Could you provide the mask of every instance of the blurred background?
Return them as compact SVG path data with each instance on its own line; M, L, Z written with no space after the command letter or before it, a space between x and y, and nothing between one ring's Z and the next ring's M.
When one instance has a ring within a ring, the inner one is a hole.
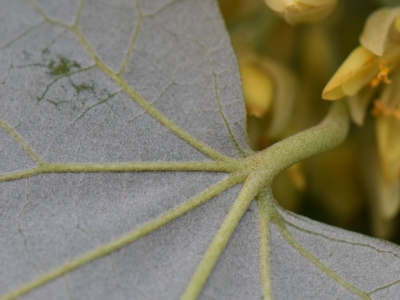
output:
M252 149L257 151L262 150L284 138L315 125L322 120L332 102L321 98L322 91L327 83L352 50L359 45L359 36L369 15L380 7L400 5L398 0L333 0L332 12L323 20L313 24L302 24L290 25L280 14L273 11L267 6L269 0L219 0L219 5L239 63L247 112L248 134ZM274 182L274 194L283 207L292 211L325 223L400 243L400 226L398 206L394 205L391 214L381 213L381 207L389 196L391 202L400 203L400 195L399 182L390 185L392 193L384 193L380 184L381 176L377 151L373 116L368 112L363 127L352 123L349 135L345 143L335 149L297 164L281 173ZM284 2L296 2L296 0L280 0Z

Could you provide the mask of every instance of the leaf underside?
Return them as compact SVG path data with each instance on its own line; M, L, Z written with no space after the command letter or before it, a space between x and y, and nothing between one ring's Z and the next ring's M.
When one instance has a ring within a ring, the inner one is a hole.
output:
M285 211L276 204L269 189L258 190L251 184L258 181L242 171L243 161L252 154L247 145L245 131L245 115L236 60L215 2L210 0L107 1L103 0L37 1L3 0L0 12L0 293L0 299L92 299L176 299L180 297L207 299L270 299L395 299L400 291L400 250L395 245L318 223Z

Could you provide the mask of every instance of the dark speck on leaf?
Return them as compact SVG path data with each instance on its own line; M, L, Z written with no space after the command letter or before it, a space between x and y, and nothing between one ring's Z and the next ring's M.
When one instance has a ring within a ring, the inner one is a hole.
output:
M48 64L49 72L50 74L55 76L69 73L73 68L77 68L77 69L81 68L80 64L74 61L71 61L64 57L61 57L57 63L53 60Z

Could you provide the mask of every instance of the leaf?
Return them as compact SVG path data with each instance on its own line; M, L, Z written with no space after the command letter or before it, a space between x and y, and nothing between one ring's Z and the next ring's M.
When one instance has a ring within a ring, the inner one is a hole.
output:
M276 204L269 188L275 175L288 166L315 153L329 149L343 140L347 131L346 113L340 103L334 106L326 120L319 125L273 146L265 152L252 155L246 144L244 111L236 62L215 1L198 0L164 1L42 1L3 0L0 15L0 142L0 289L1 299L85 299L160 299L195 298L198 293L201 299L266 299L273 295L275 299L396 298L400 287L400 250L395 245L321 224L285 211Z

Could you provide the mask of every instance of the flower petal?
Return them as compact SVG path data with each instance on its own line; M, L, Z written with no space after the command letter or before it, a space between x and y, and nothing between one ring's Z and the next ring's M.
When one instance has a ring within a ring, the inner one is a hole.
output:
M328 100L336 100L348 95L353 95L369 82L378 71L378 58L370 51L361 46L360 46L353 50L328 83L322 93L322 98Z
M269 74L254 61L248 61L240 63L240 69L242 77L242 83L245 103L248 114L261 118L267 113L272 104L274 92L273 84L271 78L270 80Z
M282 137L283 132L287 129L293 115L294 104L298 95L298 84L296 78L293 73L292 73L281 65L269 60L263 60L263 67L268 70L274 84L274 100L272 108L271 120L268 127L267 134L268 138L277 138Z
M366 182L365 186L369 195L369 199L372 228L372 234L377 237L389 239L393 237L397 224L397 220L394 218L397 214L400 208L399 183L390 184L385 179L381 167L378 156L375 142L373 138L373 127L370 126L372 122L366 122L365 126L366 126L362 133L363 148L359 149L359 154L362 161L361 165L362 169L362 174Z
M370 172L374 173L373 176L373 185L369 187L373 192L372 195L373 206L381 221L388 220L392 220L397 214L400 208L400 181L396 180L392 183L387 182L384 176L380 167L377 159L370 162Z
M335 218L337 225L346 226L354 225L354 218L362 210L363 204L362 186L359 180L359 167L357 159L358 155L355 145L355 140L350 139L340 146L330 151L313 158L307 163L308 171L307 177L309 181L310 191L315 196L317 200L323 202L323 205Z
M360 91L360 92L353 96L349 96L347 99L348 105L349 107L352 120L358 125L361 126L363 125L368 105L369 104L371 100L373 95L376 91L375 89L369 86L368 86L364 88Z
M337 0L272 0L264 0L269 7L274 11L280 14L289 24L294 25L300 23L313 23L318 22L324 19L333 11L337 4Z
M388 183L381 177L378 183L380 204L379 204L382 215L385 219L390 219L394 218L397 214L399 210L400 206L400 182L398 179L393 183Z
M304 191L307 187L307 183L304 172L302 163L296 163L290 167L285 170L293 186L299 191Z
M390 183L395 182L398 178L400 174L400 121L392 116L380 116L376 118L376 132L378 148L378 152L386 180Z
M298 0L295 2L303 3L312 6L316 7L321 6L326 6L331 5L335 6L337 4L337 0Z
M379 71L378 64L379 63L377 57L375 57L374 61L372 61L362 68L346 81L342 85L342 89L345 94L349 96L352 96L356 94L363 88L367 86L376 75Z
M281 0L264 0L269 7L271 9L276 12L280 13L284 12L285 8L285 5L283 1Z
M400 6L395 8L383 8L376 11L370 16L366 22L364 29L360 37L360 44L369 50L376 55L381 56L384 54L387 45L390 38L393 33L395 19L400 15Z

